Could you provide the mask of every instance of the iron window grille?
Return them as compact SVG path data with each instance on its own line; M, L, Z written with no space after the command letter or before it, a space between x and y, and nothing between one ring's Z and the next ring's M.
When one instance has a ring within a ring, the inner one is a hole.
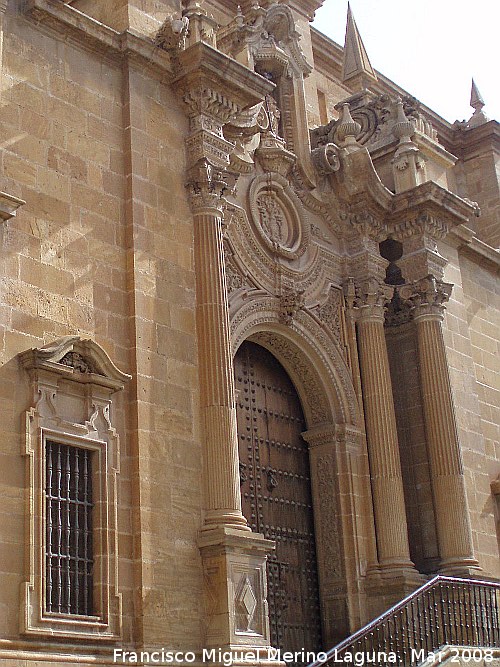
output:
M93 538L92 452L86 448L46 441L46 482L45 486L46 508L46 602L46 611L51 613L89 616L94 613L93 591L93 571L94 567Z

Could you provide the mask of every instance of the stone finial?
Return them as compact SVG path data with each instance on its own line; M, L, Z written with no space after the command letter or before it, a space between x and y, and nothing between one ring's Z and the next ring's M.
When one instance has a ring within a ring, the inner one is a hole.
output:
M483 107L485 106L485 103L474 80L472 78L470 105L474 110L474 112L468 122L468 127L475 127L486 123L490 120L483 111Z
M392 130L393 135L400 140L392 162L395 187L396 193L411 189L426 181L427 177L426 173L425 160L417 146L412 140L415 130L415 125L406 115L404 109L402 100L398 97L396 118Z
M359 32L351 10L350 5L348 5L347 22L343 57L342 80L357 91L362 90L368 87L370 83L377 81L377 77L371 64Z
M361 125L351 117L349 105L346 103L342 105L341 115L336 130L336 137L338 141L343 147L354 146L358 146L356 139L361 130Z
M415 128L412 122L406 116L401 98L398 98L396 106L397 110L396 121L393 127L393 133L399 140L401 144L408 144L411 140L411 136L415 133Z

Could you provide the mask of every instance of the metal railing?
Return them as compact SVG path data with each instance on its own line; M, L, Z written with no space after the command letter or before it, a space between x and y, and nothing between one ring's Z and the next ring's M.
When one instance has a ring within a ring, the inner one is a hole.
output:
M395 653L398 658L398 664L405 667L413 667L421 662L421 657L437 651L442 646L454 646L500 648L500 583L436 576L379 617L329 651L326 661L314 663L315 667L343 662L347 654Z

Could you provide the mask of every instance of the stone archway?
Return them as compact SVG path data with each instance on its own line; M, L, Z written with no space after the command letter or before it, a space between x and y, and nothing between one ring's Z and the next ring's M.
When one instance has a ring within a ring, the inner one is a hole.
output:
M307 428L303 436L309 444L311 478L320 588L321 610L324 646L329 648L354 628L359 627L363 614L360 593L360 582L368 565L376 562L374 531L371 515L368 466L359 410L349 371L336 341L305 311L299 312L288 326L280 322L275 297L262 297L240 307L232 317L232 334L233 352L237 351L243 341L250 340L267 349L281 364L295 386L303 407Z

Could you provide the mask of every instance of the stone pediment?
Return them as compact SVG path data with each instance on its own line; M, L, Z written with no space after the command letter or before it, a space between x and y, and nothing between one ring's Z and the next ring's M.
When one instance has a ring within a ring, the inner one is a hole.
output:
M67 376L76 382L83 383L90 382L117 390L123 389L125 383L130 380L131 376L119 370L102 347L90 339L82 339L77 336L67 336L39 348L33 348L19 355L21 363L26 370L45 370Z

